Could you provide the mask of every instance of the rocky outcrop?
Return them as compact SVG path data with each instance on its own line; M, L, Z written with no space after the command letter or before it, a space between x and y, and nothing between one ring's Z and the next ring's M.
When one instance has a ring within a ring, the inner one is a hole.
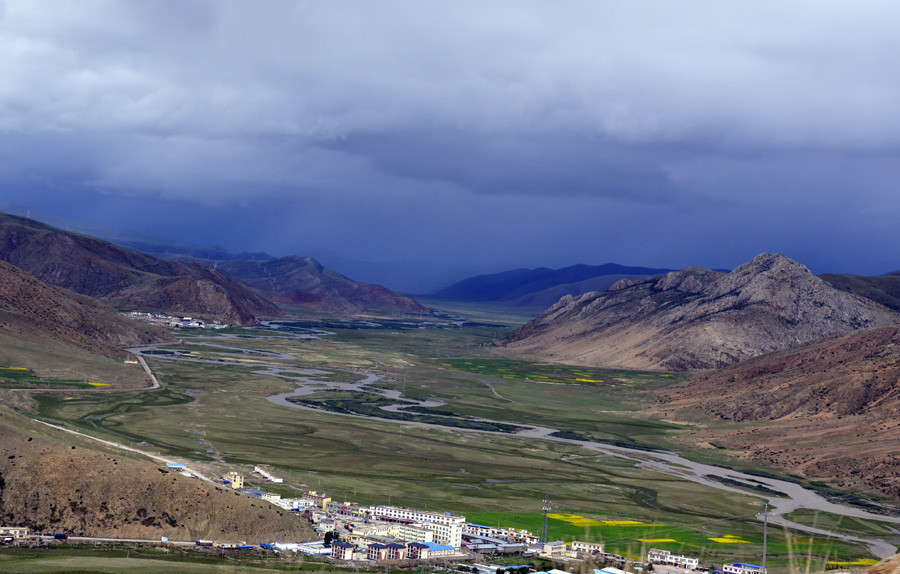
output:
M508 335L499 345L517 353L539 359L611 367L682 371L718 368L769 352L790 347L834 334L900 322L900 315L873 302L835 289L810 273L806 267L782 255L764 253L729 273L690 268L639 281L620 282L604 293L589 293L579 297L565 297L534 321Z

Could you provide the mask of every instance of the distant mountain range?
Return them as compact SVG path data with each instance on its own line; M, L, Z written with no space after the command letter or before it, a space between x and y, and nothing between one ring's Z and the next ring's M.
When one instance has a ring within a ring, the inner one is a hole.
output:
M837 290L795 261L777 254L762 254L729 273L690 268L642 280L622 280L606 292L564 297L539 317L508 335L498 345L529 357L584 365L677 371L720 368L756 356L842 332L900 323L900 315L870 300Z
M112 244L89 236L63 231L36 221L14 215L0 214L0 260L9 262L44 282L95 298L121 309L151 311L194 316L236 324L252 323L260 317L277 315L281 312L277 306L223 273L194 264L161 260L145 254L128 251Z
M258 290L277 303L298 305L323 311L346 314L359 314L371 312L427 314L429 310L408 296L401 295L383 287L354 281L334 271L327 269L310 257L284 257L286 258L251 261L222 261L215 264L217 269L224 271Z
M375 312L390 313L428 313L426 309L411 299L381 287L353 281L320 265L310 258L299 257L275 259L264 254L251 254L259 259L251 261L239 261L212 248L204 248L194 253L225 258L221 260L202 259L179 252L169 256L192 261L166 260L143 253L133 252L91 236L66 231L20 216L0 214L0 258L28 272L42 281L92 297L121 309L164 312L172 315L191 316L233 324L249 324L261 318L279 316L282 310L271 299L318 311L346 314Z
M564 295L579 295L592 291L604 291L619 280L643 278L669 272L673 269L665 269L629 266L608 263L603 265L593 266L580 264L554 270L549 268L519 269L499 273L480 275L462 280L436 292L433 296L437 298L476 302L489 302L520 307L546 307L556 302Z

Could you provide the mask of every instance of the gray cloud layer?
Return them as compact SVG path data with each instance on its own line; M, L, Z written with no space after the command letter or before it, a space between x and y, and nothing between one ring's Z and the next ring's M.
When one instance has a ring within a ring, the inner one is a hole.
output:
M82 206L85 214L107 213L111 206L134 213L126 198L194 210L207 229L256 223L276 205L298 225L256 232L248 249L322 249L349 259L425 259L556 266L580 261L667 265L734 265L764 249L784 251L814 266L838 265L844 271L874 272L900 268L895 185L900 127L897 16L896 3L784 2L263 2L20 2L4 2L0 14L0 181L11 198ZM144 209L133 225L156 228L163 224ZM235 234L197 238L227 244Z

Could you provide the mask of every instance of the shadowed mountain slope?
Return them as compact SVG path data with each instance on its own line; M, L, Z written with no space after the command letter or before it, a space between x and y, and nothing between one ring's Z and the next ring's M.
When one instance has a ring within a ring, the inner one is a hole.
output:
M306 521L268 503L171 472L152 463L125 457L123 453L44 427L4 407L0 408L0 523L28 527L37 532L66 532L77 535L156 539L166 536L174 540L208 539L226 541L268 542L278 537L288 540L309 540L317 537Z
M134 321L121 315L112 308L89 297L43 283L27 273L8 263L0 260L0 334L7 335L39 345L68 346L108 356L121 356L121 348L174 340L173 336L164 329Z
M589 293L579 297L565 297L535 320L518 329L497 344L515 353L544 360L611 367L681 371L718 368L769 352L790 347L837 333L898 323L900 315L871 301L839 291L813 275L802 265L784 256L766 253L728 273L690 268L643 280L620 282L604 293Z
M517 306L540 306L545 307L555 302L564 295L579 295L589 291L599 291L607 289L618 280L625 278L642 278L657 275L672 270L619 265L611 263L598 266L577 265L555 270L547 268L529 269L519 269L467 278L443 289L433 295L438 298L477 302L497 302Z
M890 326L827 337L792 348L769 353L714 372L696 376L685 382L658 392L664 404L658 409L680 419L708 421L710 417L736 422L767 421L766 425L730 425L726 428L706 429L691 433L695 442L708 442L734 449L755 462L774 465L799 474L825 479L844 487L871 489L900 499L900 458L895 447L900 440L900 420L895 416L900 408L900 326Z
M28 272L44 282L96 298L120 308L194 316L232 323L245 324L254 322L261 317L278 315L279 310L275 305L223 273L192 264L161 260L144 254L131 252L96 238L68 232L22 217L0 214L0 258Z
M864 276L841 274L825 274L818 276L835 288L842 291L868 298L896 311L900 311L900 272L894 272L883 275L873 276Z
M310 257L293 256L279 259L252 261L225 261L217 263L217 268L223 270L270 297L276 302L295 304L321 311L349 314L373 312L426 314L428 310L413 299L399 294L381 286L357 282L326 268Z

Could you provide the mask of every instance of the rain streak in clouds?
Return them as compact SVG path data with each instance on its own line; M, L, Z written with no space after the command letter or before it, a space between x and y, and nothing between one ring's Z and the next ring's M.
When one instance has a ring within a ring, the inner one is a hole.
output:
M545 2L118 2L20 2L0 3L0 175L5 203L231 249L314 256L352 276L419 292L472 272L614 261L632 265L732 267L763 251L781 251L820 272L882 273L900 268L898 180L900 129L897 9L893 3Z

